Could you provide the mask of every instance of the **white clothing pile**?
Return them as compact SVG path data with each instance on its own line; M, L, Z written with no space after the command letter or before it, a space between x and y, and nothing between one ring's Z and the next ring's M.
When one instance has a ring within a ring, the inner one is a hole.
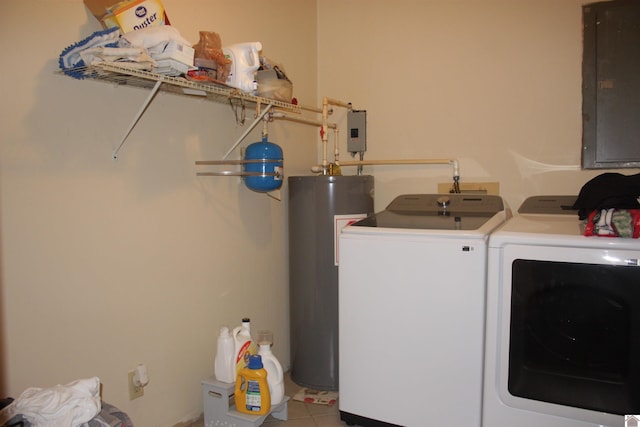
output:
M101 411L100 387L100 380L97 376L91 378L78 380L65 385L58 385L47 388L38 388L34 387L26 389L14 402L2 411L9 419L19 413L35 427L52 427L69 426L76 427L88 422Z

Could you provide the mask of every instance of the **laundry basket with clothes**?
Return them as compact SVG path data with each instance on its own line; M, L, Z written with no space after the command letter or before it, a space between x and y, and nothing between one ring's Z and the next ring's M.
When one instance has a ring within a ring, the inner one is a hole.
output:
M15 400L10 398L2 400L4 406L0 411L0 427L58 427L62 426L77 427L133 427L133 424L127 415L114 406L101 401L100 394L100 380L96 377L78 380L65 385L58 385L46 388L31 387L27 389Z

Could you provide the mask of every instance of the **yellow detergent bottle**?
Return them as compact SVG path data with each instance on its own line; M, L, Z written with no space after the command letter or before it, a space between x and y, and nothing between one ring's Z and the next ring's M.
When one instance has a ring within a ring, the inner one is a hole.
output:
M234 396L236 409L239 412L254 415L268 415L271 409L271 400L267 378L267 373L263 366L261 356L259 355L252 355L249 359L249 363L247 367L241 370L236 379L235 390Z

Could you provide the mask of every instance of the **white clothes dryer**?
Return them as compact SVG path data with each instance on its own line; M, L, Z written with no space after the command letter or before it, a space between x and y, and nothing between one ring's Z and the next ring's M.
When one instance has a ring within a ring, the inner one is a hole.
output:
M423 427L453 425L463 416L465 425L479 427L481 422L483 332L487 240L490 233L511 215L500 197L483 195L400 195L382 212L344 228L339 239L339 407L341 419L350 425Z
M568 210L576 196L539 196L527 199L517 214L490 236L488 255L487 306L483 409L483 427L517 426L522 427L624 427L624 415L640 414L640 243L637 239L584 237L584 225L575 212Z

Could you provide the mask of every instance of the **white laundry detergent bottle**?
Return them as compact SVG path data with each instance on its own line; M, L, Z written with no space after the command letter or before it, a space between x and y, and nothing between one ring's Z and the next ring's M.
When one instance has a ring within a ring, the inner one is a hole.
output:
M217 342L217 351L214 364L214 373L217 380L221 382L230 383L235 383L236 377L235 348L235 342L227 326L221 326Z
M252 339L250 331L250 318L242 318L242 325L233 329L232 336L235 344L234 359L236 374L248 365L250 356L257 354L257 350L255 342Z
M261 356L264 369L267 371L267 381L269 388L271 403L272 406L281 402L284 397L284 375L282 367L276 356L272 353L271 346L273 342L273 335L271 331L258 331L258 342L259 346L258 355Z
M232 61L230 67L230 71L226 81L229 86L239 89L244 92L253 93L257 92L257 83L255 74L260 66L260 62L259 53L262 49L262 44L259 42L248 42L231 45L223 48L223 52L226 58Z

